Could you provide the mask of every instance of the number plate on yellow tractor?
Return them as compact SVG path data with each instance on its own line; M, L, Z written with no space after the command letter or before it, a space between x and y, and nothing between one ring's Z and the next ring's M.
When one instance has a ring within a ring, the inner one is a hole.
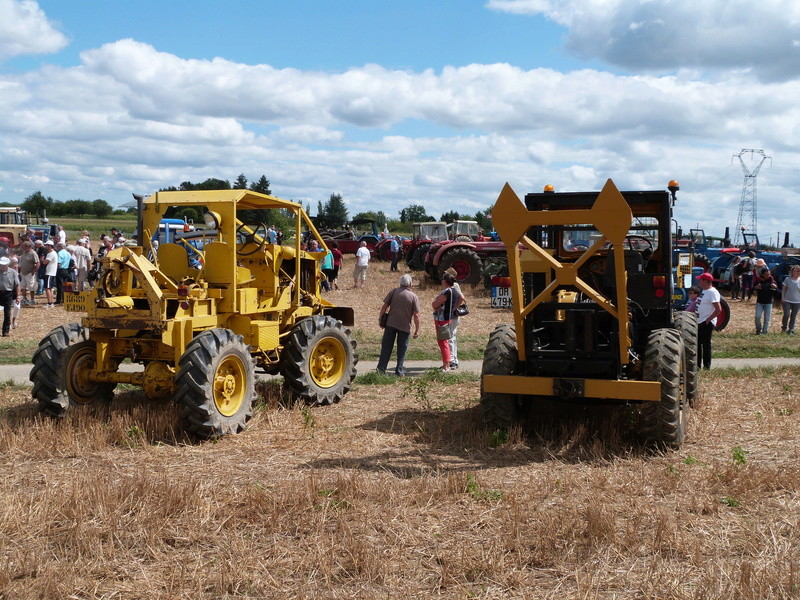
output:
M64 292L64 309L69 312L87 312L87 302L89 301L90 291L86 291L82 292Z

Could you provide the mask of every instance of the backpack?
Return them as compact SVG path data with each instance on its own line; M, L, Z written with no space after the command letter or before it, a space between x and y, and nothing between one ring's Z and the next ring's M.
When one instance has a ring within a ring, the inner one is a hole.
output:
M735 267L734 272L735 276L739 276L753 269L752 268L751 262L749 258L745 258Z

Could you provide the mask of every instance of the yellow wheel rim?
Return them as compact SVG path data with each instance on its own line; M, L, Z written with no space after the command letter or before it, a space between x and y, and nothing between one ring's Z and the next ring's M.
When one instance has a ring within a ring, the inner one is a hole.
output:
M228 356L223 359L216 370L213 381L214 402L219 412L228 418L238 412L244 400L246 384L246 376L244 366L239 358L235 356Z
M343 378L346 364L346 351L341 341L335 338L327 337L320 340L313 348L310 354L310 374L315 384L322 388L329 388L334 386Z
M93 399L93 394L96 392L98 383L89 380L89 374L95 371L95 350L94 346L88 346L75 352L71 358L67 370L67 391L71 399L78 404L89 404Z

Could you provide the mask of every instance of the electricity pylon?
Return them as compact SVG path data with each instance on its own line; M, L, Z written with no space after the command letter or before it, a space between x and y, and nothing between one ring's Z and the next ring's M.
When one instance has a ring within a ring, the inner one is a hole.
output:
M764 150L742 149L734 158L738 158L744 172L744 181L734 240L734 246L744 242L742 233L746 231L757 235L757 188L756 184L757 176L763 164L768 158L771 162L771 158L765 155ZM754 160L754 154L760 154L761 158L756 167L751 169ZM746 164L742 157L745 153L750 153L750 165Z

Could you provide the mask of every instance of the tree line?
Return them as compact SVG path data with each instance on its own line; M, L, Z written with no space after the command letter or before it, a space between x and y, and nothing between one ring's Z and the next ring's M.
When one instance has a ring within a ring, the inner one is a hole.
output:
M29 215L38 216L51 216L56 217L69 216L92 215L98 218L104 218L115 212L113 208L107 201L100 199L89 201L77 199L62 201L55 200L51 197L45 195L39 190L30 195L21 203L20 208L26 211Z
M355 214L351 219L345 202L341 194L331 193L327 201L318 201L317 214L311 217L318 229L342 229L351 221L374 220L380 230L387 228L391 231L411 231L411 223L435 221L435 217L428 215L423 205L411 204L399 210L399 219L391 219L382 211L366 211ZM37 191L25 198L20 207L31 215L68 216L93 215L98 218L103 218L115 213L124 212L119 209L115 210L109 203L101 199L91 201L79 200L58 201ZM198 183L185 181L178 185L162 188L158 191L180 191L246 189L271 196L270 182L263 173L257 180L250 182L243 173L231 181L212 177ZM251 222L261 222L283 228L291 225L289 216L280 211L260 210L241 210L241 220ZM447 211L441 215L440 220L448 223L454 220L475 220L486 232L492 228L490 216L492 206L472 214ZM193 208L175 208L168 211L166 216L199 222L203 216ZM306 205L306 212L311 215L310 206ZM135 212L135 207L127 212Z

